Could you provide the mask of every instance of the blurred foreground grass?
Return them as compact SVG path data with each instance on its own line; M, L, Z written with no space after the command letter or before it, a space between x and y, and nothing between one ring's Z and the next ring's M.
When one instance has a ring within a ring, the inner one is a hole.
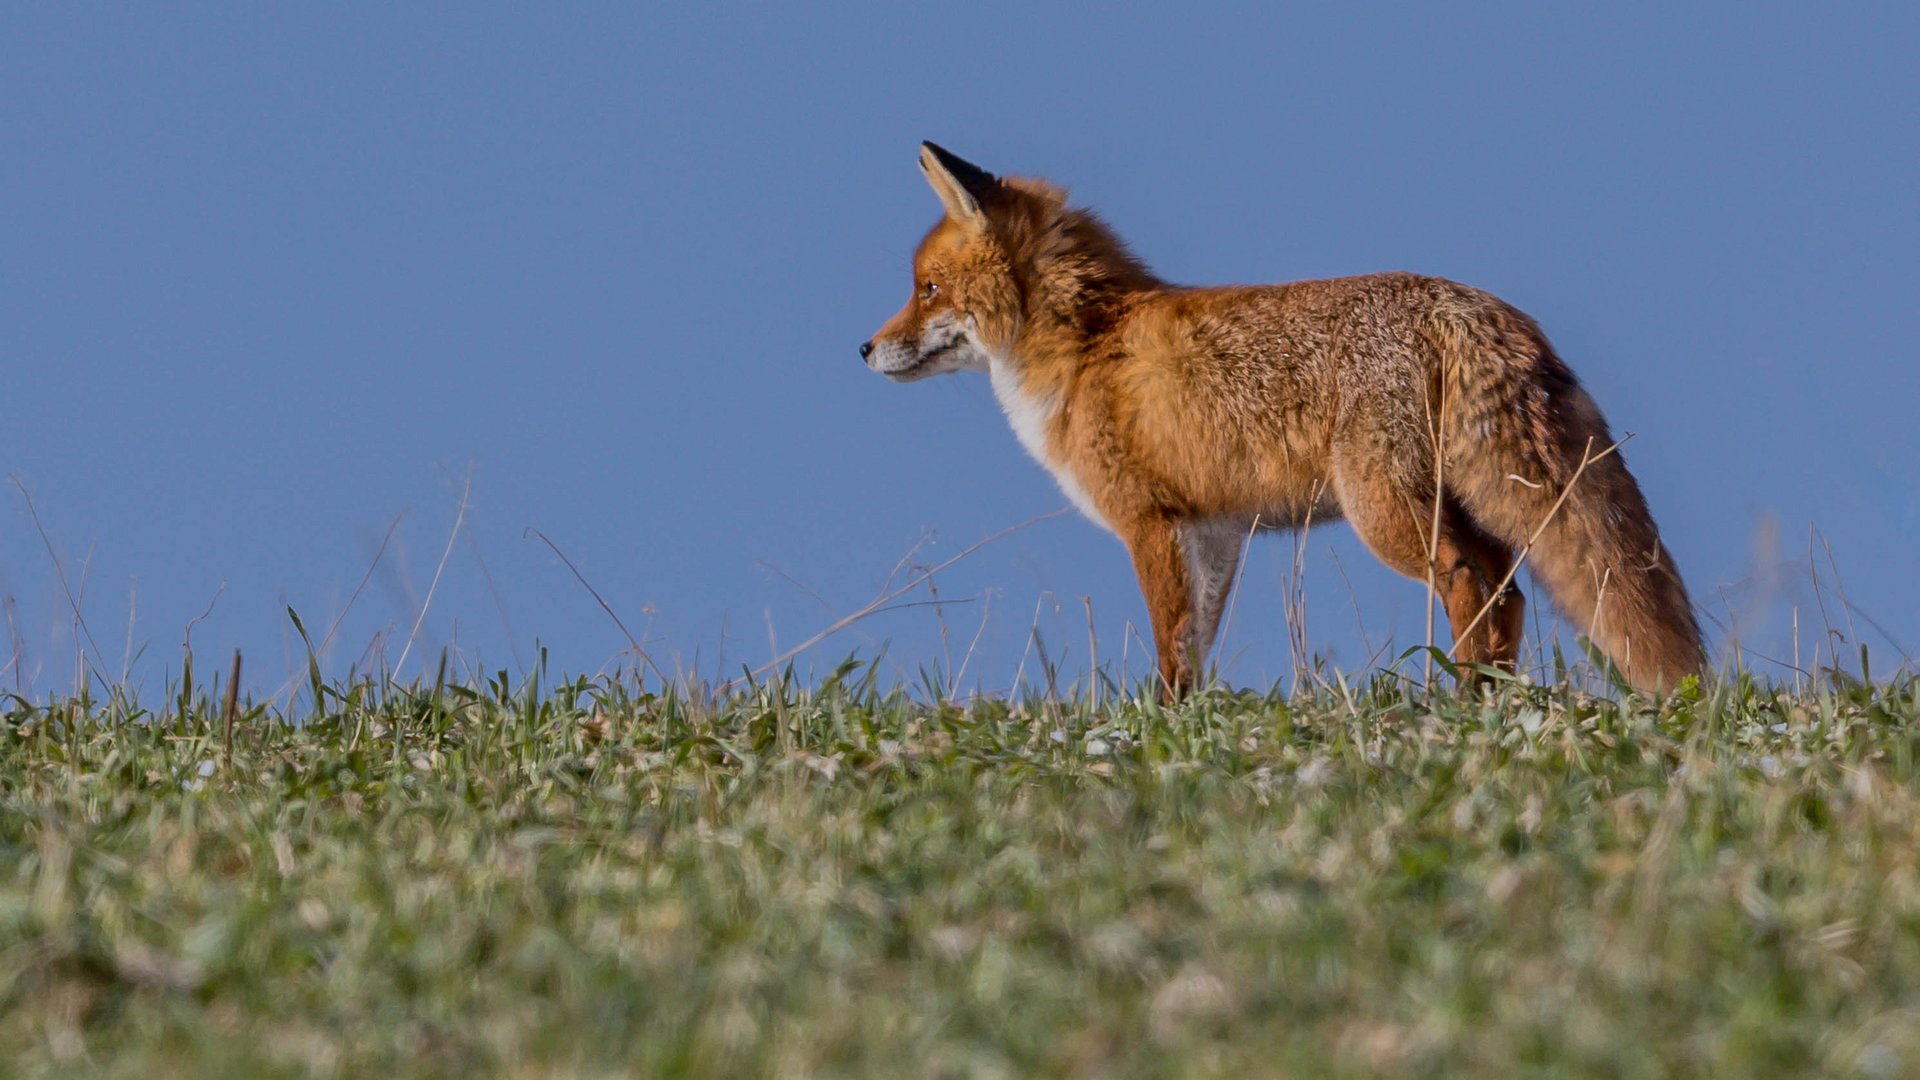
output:
M880 694L846 673L815 688L776 684L709 701L584 681L551 686L309 686L292 723L274 707L242 708L227 763L218 702L0 701L0 1053L14 1075L805 1075L1920 1075L1920 681L1796 692L1734 679L1656 705L1512 683L1482 695L1432 697L1389 681L1288 699L1215 691L1175 710L1126 701L936 704Z

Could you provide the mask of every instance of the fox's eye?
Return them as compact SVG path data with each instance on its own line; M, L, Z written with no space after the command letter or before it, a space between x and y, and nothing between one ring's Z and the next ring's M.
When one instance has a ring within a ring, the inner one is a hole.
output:
M932 299L939 292L939 287L937 283L930 280L925 282L922 292L922 298L928 300Z

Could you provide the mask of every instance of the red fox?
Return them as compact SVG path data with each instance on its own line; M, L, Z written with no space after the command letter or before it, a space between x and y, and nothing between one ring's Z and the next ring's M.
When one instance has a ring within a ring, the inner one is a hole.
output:
M1703 645L1685 587L1597 406L1530 317L1486 292L1443 279L1398 272L1254 287L1180 287L1159 280L1093 212L1069 206L1065 191L1042 180L998 177L931 143L922 143L919 164L946 211L915 252L912 298L859 351L869 367L900 383L958 370L984 371L1021 444L1049 470L1074 505L1127 544L1150 613L1163 695L1172 700L1190 689L1213 639L1244 538L1255 528L1284 528L1343 515L1375 556L1400 573L1433 585L1448 614L1455 660L1513 670L1522 636L1524 599L1510 578L1520 556L1562 609L1640 689L1668 688L1704 667Z

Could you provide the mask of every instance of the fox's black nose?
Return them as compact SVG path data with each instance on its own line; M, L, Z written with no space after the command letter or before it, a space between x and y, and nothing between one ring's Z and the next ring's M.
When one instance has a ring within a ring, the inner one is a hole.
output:
M864 362L869 357L874 347L871 341L867 341L862 343L859 348L859 353Z

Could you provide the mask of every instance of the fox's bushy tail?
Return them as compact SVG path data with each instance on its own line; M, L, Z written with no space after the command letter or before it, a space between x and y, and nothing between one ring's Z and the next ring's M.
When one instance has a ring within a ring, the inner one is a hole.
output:
M1483 294L1476 310L1445 313L1438 321L1446 487L1483 529L1518 551L1538 534L1527 556L1528 567L1566 617L1591 639L1638 689L1671 688L1682 678L1703 671L1706 656L1687 590L1598 407L1526 315Z

